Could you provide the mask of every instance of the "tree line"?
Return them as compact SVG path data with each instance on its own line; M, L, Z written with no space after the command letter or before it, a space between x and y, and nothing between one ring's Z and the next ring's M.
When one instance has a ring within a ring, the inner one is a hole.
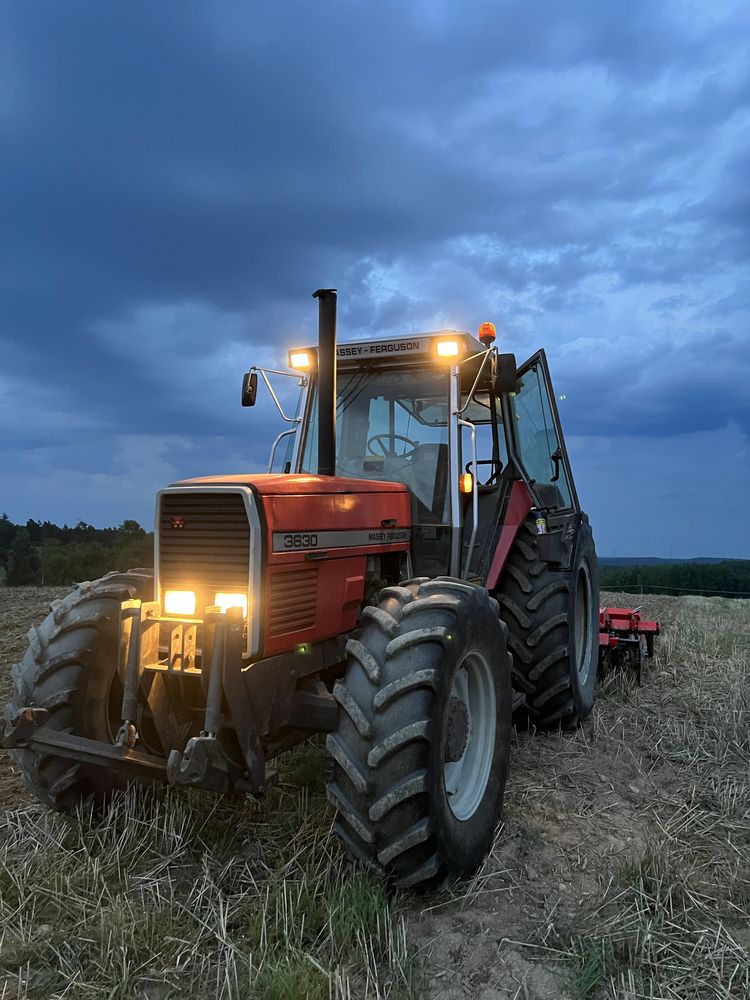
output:
M124 570L135 566L149 567L153 565L153 533L145 531L136 520L125 520L116 528L97 528L82 521L72 527L30 520L24 525L12 523L4 513L0 518L0 586L43 585L69 585L82 580L97 578L112 570ZM750 560L728 560L718 563L688 563L645 565L601 565L600 582L602 589L635 593L722 593L729 596L750 596Z
M717 563L690 563L620 566L600 565L600 585L602 589L635 593L655 593L680 595L684 593L724 594L725 596L750 597L750 560L727 560Z
M98 578L112 570L122 570L137 566L148 567L153 566L153 533L145 531L136 520L125 520L116 528L97 528L82 521L72 527L65 525L61 527L48 521L28 520L25 525L15 524L4 513L0 519L0 586L45 585L70 585L76 582Z

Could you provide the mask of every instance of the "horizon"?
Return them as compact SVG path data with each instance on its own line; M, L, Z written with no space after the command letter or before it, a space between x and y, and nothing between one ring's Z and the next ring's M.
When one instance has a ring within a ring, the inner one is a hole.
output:
M655 559L666 562L672 559L682 562L694 562L711 560L711 562L728 561L750 561L750 557L708 555L707 554L690 556L668 555L663 557L650 554L640 553L636 555L625 555L614 553L604 553L597 550L597 559L604 559L651 560ZM135 518L124 517L118 524L96 524L80 519L76 521L58 523L49 518L28 518L16 521L12 518L8 519L18 527L24 527L30 519L38 524L49 523L56 527L72 529L81 524L100 530L115 530L125 521L135 521L141 529L154 534L154 518L149 522L143 522ZM8 516L6 511L0 511L0 518Z

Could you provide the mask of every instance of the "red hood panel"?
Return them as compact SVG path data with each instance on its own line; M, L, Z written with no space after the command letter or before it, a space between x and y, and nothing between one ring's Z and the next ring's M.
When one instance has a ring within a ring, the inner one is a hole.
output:
M193 486L228 485L253 487L259 494L272 496L297 495L380 493L408 493L407 487L401 483L385 482L352 478L332 477L307 474L264 474L260 473L203 477L180 481L174 486Z

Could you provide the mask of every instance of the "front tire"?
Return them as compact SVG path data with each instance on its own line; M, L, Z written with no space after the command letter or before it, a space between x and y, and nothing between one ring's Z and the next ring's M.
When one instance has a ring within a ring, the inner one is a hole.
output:
M334 694L340 706L337 729L329 736L327 746L334 759L334 776L327 793L338 813L335 829L349 854L406 886L440 883L471 873L482 863L490 847L501 809L508 768L511 732L512 695L505 629L499 618L497 604L484 589L447 578L413 581L381 591L379 606L365 609L362 634L347 644L348 664L344 680L335 685Z
M120 602L127 599L150 600L153 592L153 573L149 570L132 570L125 573L111 573L97 581L79 585L61 601L54 602L50 613L41 625L29 630L30 643L23 660L13 668L14 698L5 710L6 719L13 719L23 707L33 705L49 712L45 727L112 744L119 724L122 695L117 672ZM115 790L124 786L123 777L105 767L82 764L47 753L17 750L11 752L20 767L26 787L46 804L59 811L72 812L82 800L99 807Z

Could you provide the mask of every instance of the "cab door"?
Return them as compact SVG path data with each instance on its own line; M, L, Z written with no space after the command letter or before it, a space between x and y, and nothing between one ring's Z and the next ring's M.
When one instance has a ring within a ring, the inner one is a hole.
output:
M572 475L545 353L542 349L528 359L518 370L520 386L517 392L511 395L509 403L512 416L510 431L513 440L508 442L516 460L525 476L538 507L553 511L581 511Z

